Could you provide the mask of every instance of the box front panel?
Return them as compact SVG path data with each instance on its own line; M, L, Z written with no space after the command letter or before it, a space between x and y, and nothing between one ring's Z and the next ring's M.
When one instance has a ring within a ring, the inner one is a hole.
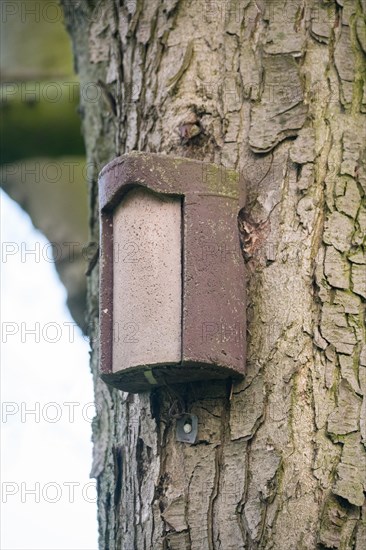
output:
M179 363L181 359L182 278L181 257L181 199L155 194L141 188L137 188L129 192L114 212L113 221L114 249L113 254L113 373L136 366Z

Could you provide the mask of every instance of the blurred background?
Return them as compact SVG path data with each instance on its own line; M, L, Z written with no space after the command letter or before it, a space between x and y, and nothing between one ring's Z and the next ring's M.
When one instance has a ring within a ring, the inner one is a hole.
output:
M78 114L79 88L73 69L70 39L64 27L61 8L55 0L15 0L1 2L1 91L0 95L1 229L1 549L6 550L92 550L97 548L96 500L95 481L89 478L92 451L90 426L94 416L92 378L88 367L89 347L85 322L86 272L95 252L95 244L88 242L88 199L87 178L80 119Z

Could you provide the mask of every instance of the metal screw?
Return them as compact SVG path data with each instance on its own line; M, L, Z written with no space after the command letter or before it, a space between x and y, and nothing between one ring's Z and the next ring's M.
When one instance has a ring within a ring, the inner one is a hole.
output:
M191 433L192 429L192 424L190 423L185 423L183 427L184 432L187 434Z
M196 440L197 436L198 426L198 419L196 415L186 413L177 419L176 430L176 435L177 441L185 443L194 444Z

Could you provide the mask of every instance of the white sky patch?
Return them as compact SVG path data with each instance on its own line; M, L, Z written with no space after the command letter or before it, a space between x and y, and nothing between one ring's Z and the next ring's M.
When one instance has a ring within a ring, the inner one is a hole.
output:
M1 526L1 549L6 550L97 550L96 500L95 481L89 478L92 452L91 435L91 421L94 415L92 379L89 369L89 344L72 319L66 305L66 292L58 277L53 262L42 255L23 253L47 245L45 237L34 228L28 215L1 191L1 232L2 246L1 269Z

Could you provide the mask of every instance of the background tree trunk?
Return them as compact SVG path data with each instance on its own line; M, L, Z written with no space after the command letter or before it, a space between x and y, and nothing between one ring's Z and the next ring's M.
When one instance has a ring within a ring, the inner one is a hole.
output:
M73 71L70 39L63 25L61 8L54 2L44 0L28 3L21 0L1 3L0 12L1 59L0 64L1 79L0 94L0 177L3 190L29 214L35 227L41 230L52 245L53 257L58 274L68 293L67 304L74 319L84 330L85 326L86 282L85 272L93 252L93 243L88 247L88 223L87 190L84 180L84 146L80 130L80 120L76 111L78 103L78 83Z
M81 1L73 3L63 2L81 84L81 105L88 161L95 166L90 184L91 240L98 240L97 171L115 156L137 149L205 160L242 171L247 182L247 205L238 217L248 275L248 356L246 380L234 385L232 395L226 382L198 383L135 396L108 388L97 376L98 346L98 265L89 278L89 319L93 344L92 365L98 414L94 424L94 462L91 474L98 479L100 547L106 549L236 550L257 548L291 550L320 548L363 549L365 542L365 431L366 354L364 321L365 271L362 241L366 228L366 170L362 147L365 140L365 0L255 0L206 2L202 0ZM170 409L179 396L199 420L199 442L193 446L177 443ZM98 82L104 93L98 104L89 100L83 92L89 82Z

